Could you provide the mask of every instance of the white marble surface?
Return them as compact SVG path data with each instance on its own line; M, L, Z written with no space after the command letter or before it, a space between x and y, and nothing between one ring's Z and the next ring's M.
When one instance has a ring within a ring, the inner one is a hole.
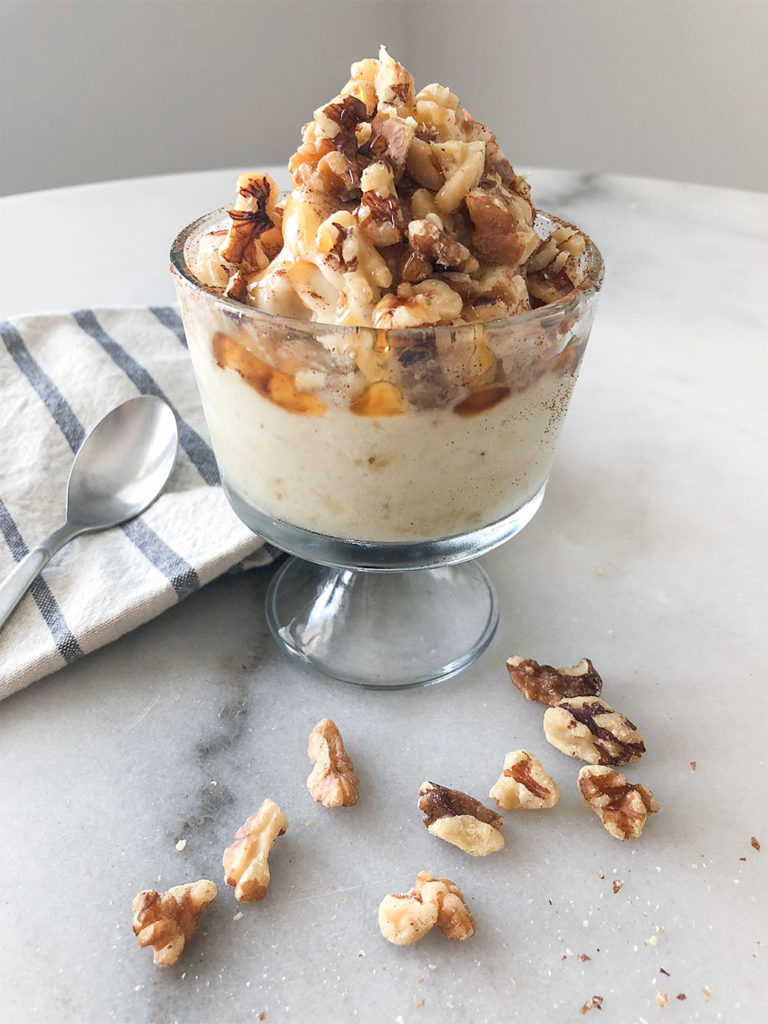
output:
M438 687L395 693L364 692L303 673L272 646L261 611L269 571L219 581L143 629L0 704L1 1021L102 1022L308 1021L561 1023L583 1019L578 1010L591 995L603 996L600 1024L658 1021L764 1022L768 1013L768 825L764 693L766 594L765 266L768 255L768 196L661 182L541 172L532 177L538 203L582 224L604 251L608 271L602 303L543 509L523 534L483 561L499 588L503 618L492 648L466 673ZM105 303L171 301L165 256L170 235L197 212L229 200L231 171L80 188L2 200L0 315ZM605 833L574 790L579 765L548 746L541 731L541 710L513 692L503 662L514 651L562 665L589 655L605 678L604 695L642 727L649 753L627 773L653 789L662 805L640 841L620 843ZM238 826L267 794L281 803L292 825L273 851L273 880L265 902L240 908L224 887L177 967L161 971L130 933L130 900L137 890L209 876L221 882L220 856ZM533 749L562 786L563 802L553 811L508 816L504 851L474 860L426 834L415 806L418 785L427 777L483 796L497 776L507 749ZM385 893L408 888L423 867L461 884L479 925L475 939L454 945L435 932L412 948L392 948L377 933L376 906ZM331 812L313 804L305 788L307 732L323 714L337 719L363 783L358 808ZM657 989L671 998L661 1011Z

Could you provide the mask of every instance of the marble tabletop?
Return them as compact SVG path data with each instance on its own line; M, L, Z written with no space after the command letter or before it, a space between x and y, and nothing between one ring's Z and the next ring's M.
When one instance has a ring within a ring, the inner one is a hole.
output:
M0 703L0 981L2 1022L248 1022L576 1022L593 995L603 999L587 1016L608 1024L664 1020L764 1023L768 1009L768 819L764 697L766 596L766 260L768 256L768 196L668 182L541 171L531 173L537 204L583 226L601 246L608 270L600 308L543 508L523 534L482 560L499 590L503 616L494 643L475 666L439 686L400 692L367 692L305 672L275 648L265 625L263 603L271 569L222 579L131 635ZM115 182L0 200L0 316L82 306L173 301L165 254L174 232L198 213L229 201L234 171ZM509 683L503 661L514 652L559 665L589 656L605 679L604 696L642 728L649 753L626 774L654 790L661 808L638 841L618 842L581 803L575 784L579 765L545 743L539 706L524 702ZM507 815L505 849L485 859L471 858L426 833L414 804L425 777L485 797L510 749L536 752L564 792L555 810ZM436 931L413 947L392 947L378 934L377 906L384 894L408 889L422 868L460 884L477 921L477 935L466 943L451 943ZM176 967L157 969L132 935L130 905L134 893L202 878L219 882L220 893ZM264 902L239 907L221 877L221 851L266 795L279 802L291 823L271 857L272 881ZM338 721L362 784L358 807L331 811L313 803L305 787L307 733L326 714ZM5 450L4 461L23 451L22 432Z

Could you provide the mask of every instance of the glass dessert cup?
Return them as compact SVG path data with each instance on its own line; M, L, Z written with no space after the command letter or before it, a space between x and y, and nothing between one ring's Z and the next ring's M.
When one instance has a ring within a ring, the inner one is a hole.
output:
M274 637L290 655L332 677L367 686L393 688L433 682L459 672L477 658L492 640L499 614L494 587L475 559L514 536L531 520L542 500L562 425L593 320L603 272L601 256L589 240L582 260L583 284L562 299L517 316L484 323L389 330L321 324L275 315L230 299L200 283L193 271L199 239L213 231L227 231L228 217L223 209L203 217L183 230L172 245L171 262L192 361L225 492L235 512L251 530L294 556L277 571L267 596L267 619ZM543 236L563 222L538 213L536 227Z

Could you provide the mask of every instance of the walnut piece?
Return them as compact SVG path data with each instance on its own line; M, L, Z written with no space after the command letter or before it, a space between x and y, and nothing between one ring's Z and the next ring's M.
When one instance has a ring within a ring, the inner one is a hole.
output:
M154 950L154 964L165 967L176 963L186 943L196 933L199 917L215 898L218 892L217 886L211 881L203 879L193 883L173 887L162 893L152 890L141 891L134 899L132 906L133 914L132 925L140 947L152 946Z
M236 832L235 842L226 849L222 859L226 884L235 886L235 897L240 902L258 901L265 897L270 878L268 859L274 840L288 829L287 819L277 804L270 799L265 799L255 814L251 815Z
M435 879L431 873L423 871L418 874L415 886L406 894L389 894L380 903L378 915L380 929L384 938L396 945L411 945L417 942L435 925L451 940L460 941L471 937L475 932L475 922L465 902L461 890L452 882L446 878Z
M315 766L307 781L307 786L315 801L327 807L352 806L356 804L359 796L359 781L354 772L353 765L344 748L342 738L336 725L330 718L324 718L316 724L309 735L308 754Z
M558 749L569 756L579 758L591 764L608 765L623 765L639 759L646 752L643 738L636 726L623 715L613 709L600 698L588 696L583 696L559 702L556 706L548 708L544 715L544 730L547 740Z
M600 818L605 829L617 839L638 838L642 833L648 814L658 812L659 806L651 791L642 785L628 783L624 775L607 766L585 766L579 771L578 784L584 803L591 807Z
M502 774L489 793L501 810L510 811L515 810L549 808L555 806L560 800L560 791L558 786L546 773L537 758L526 750L516 750L506 755Z
M418 807L424 814L424 823L430 833L456 846L473 856L485 856L504 847L504 839L500 831L503 825L503 818L468 794L428 782L422 784L419 795Z
M539 663L532 659L512 656L506 662L511 680L517 689L529 700L552 706L567 698L579 696L599 696L602 689L602 680L589 659L583 658L571 668L557 668Z

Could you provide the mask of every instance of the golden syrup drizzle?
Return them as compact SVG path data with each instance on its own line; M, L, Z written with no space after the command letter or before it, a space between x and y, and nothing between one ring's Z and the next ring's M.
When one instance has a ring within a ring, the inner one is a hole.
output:
M509 386L494 386L489 388L471 392L468 396L453 408L453 412L461 417L470 417L486 411L506 398L512 392Z
M231 337L221 332L217 332L213 339L212 346L214 358L219 367L235 370L243 380L270 401L289 412L300 415L323 416L326 406L314 395L296 390L294 376L275 369L254 355Z
M393 384L383 381L376 381L368 389L350 405L350 409L355 415L370 417L385 417L399 415L405 412L405 404L402 394Z

